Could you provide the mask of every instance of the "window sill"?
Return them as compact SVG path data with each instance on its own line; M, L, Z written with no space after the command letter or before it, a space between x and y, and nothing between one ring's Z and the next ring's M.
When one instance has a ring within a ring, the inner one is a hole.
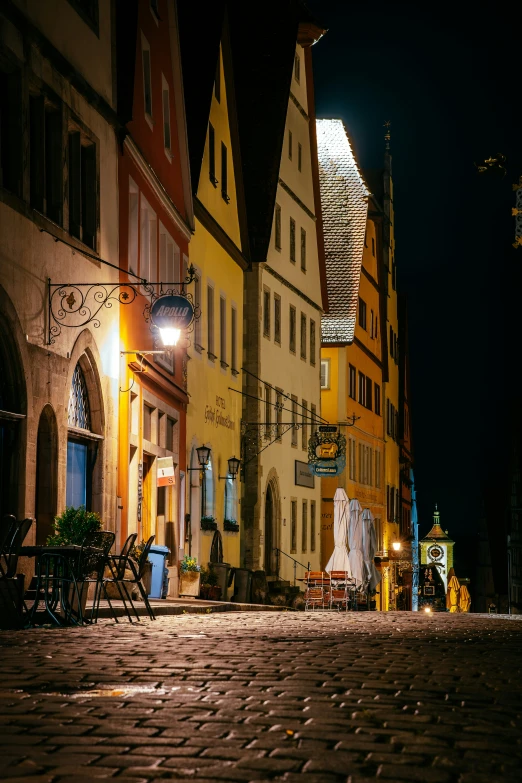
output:
M209 359L213 362L218 358L217 355L216 355L209 351L207 351L207 355Z
M205 349L200 345L196 343L194 343L194 348L198 353L202 353Z
M165 155L170 164L171 162L172 164L173 156L171 150L165 147L164 149Z
M230 365L225 361L224 360L220 360L220 362L221 368L225 370L229 368Z
M213 185L216 189L219 182L213 175L209 175L209 178L212 185Z
M232 368L231 371L232 375L236 377L239 375L239 371L236 369Z
M151 130L154 130L154 126L155 124L153 119L152 116L146 112L144 113L145 119Z
M225 202L228 205L230 202L230 196L226 193L222 191L222 198Z

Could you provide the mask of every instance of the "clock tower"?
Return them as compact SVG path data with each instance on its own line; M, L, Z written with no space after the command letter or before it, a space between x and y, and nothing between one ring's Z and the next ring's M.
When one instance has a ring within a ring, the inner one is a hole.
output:
M434 515L434 522L432 527L428 534L420 540L420 554L421 566L433 566L437 568L444 583L445 588L447 591L448 573L453 566L453 553L454 541L449 538L447 532L443 531L440 524L440 514L436 504Z

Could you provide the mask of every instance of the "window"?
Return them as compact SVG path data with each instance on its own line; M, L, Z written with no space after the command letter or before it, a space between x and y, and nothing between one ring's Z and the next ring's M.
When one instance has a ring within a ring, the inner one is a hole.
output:
M291 352L295 354L296 350L296 308L290 305L289 314L289 348Z
M288 157L291 161L292 160L293 152L293 137L292 132L290 129L288 132Z
M143 436L144 440L151 442L152 438L152 420L153 408L146 404L144 404L143 411Z
M214 95L218 103L220 103L221 91L221 55L219 51L216 66L215 80L214 87Z
M267 385L265 388L265 438L270 439L271 437L272 410L271 391L271 387Z
M281 442L282 430L282 419L283 399L281 391L282 390L276 389L276 411L277 433L277 438L279 442Z
M220 295L220 359L221 367L224 369L228 368L227 360L227 345L226 322L226 298Z
M165 78L162 73L162 96L163 114L164 146L170 157L171 150L171 130L170 107L169 88Z
M150 0L150 6L153 16L156 21L160 21L159 11L158 4L159 0Z
M280 251L281 249L281 209L280 205L276 203L275 208L275 248Z
M306 233L305 229L301 228L301 270L305 272L307 267L306 264Z
M303 399L302 402L302 428L301 432L302 438L302 449L306 451L308 447L308 434L307 430L308 424L308 420L307 401Z
M310 364L314 367L316 364L316 324L314 320L310 320Z
M214 288L208 284L207 289L207 351L209 358L213 361L217 358L213 351L215 346L214 341Z
M167 415L166 426L166 440L165 447L167 451L174 452L175 450L175 434L176 432L175 427L176 421Z
M298 142L298 171L301 172L302 170L302 146L300 142Z
M209 178L213 185L217 188L218 181L215 175L215 132L213 127L211 123L209 123Z
M355 481L356 479L356 442L354 438L349 438L349 479Z
M30 188L30 202L33 207L60 225L62 224L63 192L62 131L61 112L54 107L46 106L44 96L30 96L29 102ZM77 228L70 225L69 232L80 239L81 207L81 186L80 133L77 132L78 142L77 156L75 160L77 181L72 192L77 201L70 205L77 214ZM10 189L20 194L14 182ZM9 174L9 162L7 166L6 173ZM9 129L2 129L3 134ZM15 126L17 119L13 117Z
M301 542L301 547L303 553L307 552L307 543L308 527L307 523L308 509L308 504L307 500L302 500L302 519Z
M130 272L137 275L138 267L138 236L139 214L139 195L138 190L134 182L129 177L129 229L128 252L128 267Z
M98 35L99 29L99 15L98 0L69 0L70 5L72 5L87 25Z
M237 375L239 371L237 367L237 309L232 305L231 312L231 371L233 375Z
M359 324L365 331L367 328L367 310L365 301L359 297Z
M316 421L316 406L315 404L311 404L310 408L311 416L311 427L314 428L319 422Z
M383 551L383 539L382 526L382 522L380 518L375 518L374 523L376 535L376 548L377 546L376 554Z
M375 450L375 486L379 489L381 486L381 454L379 450Z
M20 196L22 195L23 160L22 105L22 93L21 71L17 69L10 74L0 71L0 185L10 191ZM43 184L44 176L43 166L40 165L39 179ZM40 160L43 164L43 150L42 149Z
M372 381L370 378L366 377L366 399L365 403L366 407L370 410L372 410Z
M298 438L297 433L297 406L298 404L296 396L292 395L291 398L291 415L292 429L291 446L297 446L297 442Z
M358 375L358 401L361 405L365 406L366 400L366 378L363 373L359 372Z
M296 82L300 84L300 58L298 53L295 54L294 63L294 77Z
M159 228L159 283L166 287L170 286L179 279L180 269L180 252L179 248L174 242L172 238L160 221ZM158 294L161 289L158 285Z
M330 359L321 359L321 363L320 370L321 370L320 377L320 381L321 389L330 389Z
M267 288L263 288L263 332L264 336L270 338L270 320L271 298L270 292Z
M142 195L141 198L140 223L141 235L139 273L141 277L148 281L152 279L151 274L155 277L157 273L157 220L156 215L151 208Z
M281 344L281 300L280 295L274 294L274 341L279 344Z
M201 495L202 505L202 517L210 517L214 518L214 493L213 470L212 461L210 457L204 473L204 477L202 483L202 491Z
M96 148L94 144L88 144L78 131L68 133L69 224L69 233L90 247L95 249L97 184L96 169ZM45 135L47 139L51 133L56 137L55 145L46 143L46 176L45 180L46 200L46 214L57 222L61 221L62 183L61 138L61 117L55 112L53 116L46 113ZM54 146L54 154L49 147Z
M375 311L371 310L370 323L370 335L372 339L375 337L374 322L374 312Z
M227 204L230 202L230 198L228 194L228 167L227 148L225 144L221 141L221 189L222 197Z
M352 399L356 400L356 369L353 365L349 364L349 395Z
M379 385L374 383L374 410L377 415L381 415L381 390Z
M390 326L389 332L390 354L393 359L394 353L394 335L392 327Z
M225 521L237 523L237 519L238 515L237 510L238 506L237 489L237 480L233 479L231 475L227 474L225 485Z
M313 553L316 548L316 540L315 542L316 534L316 506L315 501L310 501L310 536L311 534L310 543L310 549Z
M297 500L291 500L291 553L295 553L297 550Z
M201 352L202 348L202 325L201 318L195 320L194 333L194 341L195 347L198 352ZM201 308L202 301L201 290L201 276L196 275L194 283L194 303L196 308Z
M152 117L152 102L151 79L151 65L150 46L142 33L141 41L142 39L142 59L143 73L144 95L144 110L147 117L151 119Z
M74 433L69 435L67 447L66 501L66 505L76 507L83 505L90 509L92 481L92 470L94 454L92 441L86 441L82 439L81 434ZM83 430L90 433L91 427L90 407L86 381L81 367L79 363L75 367L71 383L68 407L68 425L76 430Z
M372 237L372 255L375 256L375 239L376 238Z
M296 226L294 218L290 218L290 261L294 264L296 261Z
M307 340L307 319L305 314L301 313L300 328L300 355L302 359L306 360Z

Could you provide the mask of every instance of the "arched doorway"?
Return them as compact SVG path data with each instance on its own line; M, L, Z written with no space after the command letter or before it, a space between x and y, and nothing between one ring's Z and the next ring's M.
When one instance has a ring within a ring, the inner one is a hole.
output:
M46 405L42 411L39 422L37 438L36 485L35 507L36 511L36 541L38 545L46 543L47 538L52 532L52 523L57 511L57 478L58 466L57 427L55 415L50 405Z
M276 539L275 532L275 510L272 486L268 483L265 499L265 520L264 549L264 561L265 571L268 576L276 575L276 561L274 549Z
M22 459L22 429L26 415L26 391L19 353L13 337L12 324L0 314L0 518L5 514L19 515L20 467Z

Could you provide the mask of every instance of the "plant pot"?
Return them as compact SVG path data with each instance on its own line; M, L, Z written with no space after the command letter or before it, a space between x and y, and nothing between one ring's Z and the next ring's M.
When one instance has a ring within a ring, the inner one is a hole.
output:
M200 573L195 571L188 571L180 574L180 580L179 595L181 596L198 597L200 592Z
M227 520L224 520L224 531L233 532L239 532L239 524L236 522L231 521Z
M208 600L216 601L220 601L222 591L220 586L216 585L214 586L210 586L208 589Z
M213 531L217 530L217 523L215 520L207 519L201 519L201 530L206 531Z
M81 613L82 617L85 617L87 600L89 588L89 583L84 581L77 581L78 595L73 585L70 586L69 599L73 616L79 617L78 604L78 596L79 594Z

